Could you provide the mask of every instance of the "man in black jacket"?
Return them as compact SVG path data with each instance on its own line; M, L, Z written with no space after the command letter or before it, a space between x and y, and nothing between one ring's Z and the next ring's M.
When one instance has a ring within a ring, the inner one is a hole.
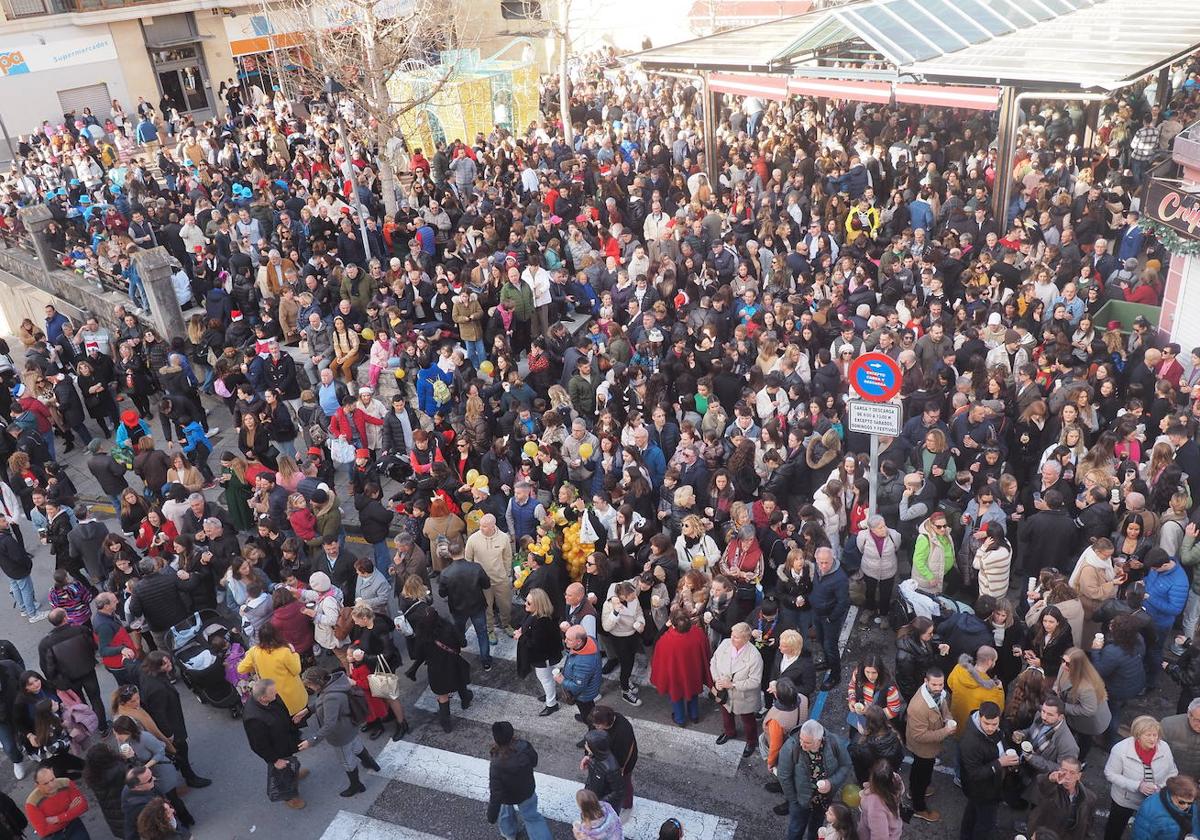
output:
M63 418L65 446L64 453L72 451L75 446L74 438L78 435L85 447L93 438L85 423L86 414L84 405L73 380L67 373L60 373L53 376L53 393Z
M995 703L987 700L969 717L960 745L960 763L963 791L968 801L963 815L960 836L965 838L988 837L995 825L1006 773L1019 766L1019 759L1014 750L1002 751L1000 724L1000 707Z
M206 787L211 784L211 780L197 775L191 766L188 757L187 729L178 692L169 680L175 665L170 656L160 649L147 655L142 665L139 681L139 685L142 708L149 714L163 734L170 740L176 751L175 762L189 787L196 788Z
M101 735L107 735L108 727L104 701L95 672L96 664L96 648L92 632L85 626L68 624L66 610L55 608L49 614L50 632L39 642L38 651L42 674L59 690L68 690L85 693L98 718Z
M955 612L939 625L938 634L943 642L950 645L950 656L954 662L964 653L973 657L979 647L994 644L994 634L988 622L996 607L996 602L993 597L985 595L978 599L973 613Z
M0 514L0 570L9 580L11 593L23 616L27 617L30 623L35 623L45 618L47 613L39 611L36 594L31 575L32 569L32 557L26 550L6 517Z
M124 476L125 468L114 460L108 452L103 449L103 441L97 438L90 441L87 445L87 451L91 454L87 461L88 469L96 479L102 491L112 499L116 510L120 511L120 494L130 486Z
M243 724L251 750L266 762L268 767L268 796L271 801L284 800L289 807L296 809L304 808L306 803L299 795L298 783L309 771L300 768L296 753L300 739L298 730L278 693L275 682L269 679L262 679L255 682L251 689L251 697L244 707Z
M323 540L324 556L313 560L312 571L326 573L333 585L343 592L343 601L346 606L353 606L355 599L355 588L357 577L355 569L356 555L342 548L337 535L330 535Z
M484 591L490 588L491 582L487 572L478 564L459 558L451 563L441 574L439 581L439 594L446 599L453 620L460 634L464 633L468 621L473 625L477 638L483 670L490 671L492 667L486 617L487 604ZM440 536L434 550L448 552L448 544Z
M160 571L156 569L155 561L151 558L145 558L138 564L142 577L134 586L133 592L127 606L127 613L132 618L143 617L156 645L161 650L169 649L166 633L171 627L187 618L192 611L187 595L188 583L178 576L187 572L178 572L168 565Z
M78 523L67 535L70 558L73 566L81 566L86 570L88 578L97 586L103 585L112 569L101 549L110 532L108 526L96 519L87 505L80 503L75 506L74 511Z
M380 485L376 482L367 482L362 492L355 495L354 502L359 515L359 520L362 537L372 548L375 567L385 576L391 563L391 557L387 543L391 523L395 515L394 511L384 506L381 501L382 493Z
M551 834L545 818L538 812L534 771L538 762L538 754L529 742L523 739L514 739L514 728L509 721L498 721L491 726L495 743L491 751L489 774L490 794L487 815L488 824L495 824L499 818L500 834L505 837L517 837L522 822L529 840L550 840Z
M1077 553L1077 531L1073 518L1063 509L1064 499L1059 491L1052 489L1044 495L1046 509L1040 510L1021 523L1018 533L1019 556L1023 567L1022 571L1029 576L1035 576L1044 568L1050 566L1069 568Z

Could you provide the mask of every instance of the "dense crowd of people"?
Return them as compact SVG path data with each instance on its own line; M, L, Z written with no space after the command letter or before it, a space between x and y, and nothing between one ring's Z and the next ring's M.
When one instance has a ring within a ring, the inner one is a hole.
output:
M93 801L116 838L185 838L193 818L179 793L210 783L191 766L178 682L241 716L250 748L267 766L269 799L302 809L300 753L327 742L347 776L346 798L365 791L360 772L380 769L365 741L408 734L401 676L427 681L446 732L472 700L468 626L485 672L502 634L516 639L516 676L532 680L543 717L574 705L585 776L574 837L614 840L632 803L637 727L601 697L603 676L616 675L620 704L642 706L639 661L681 728L719 709L722 743L744 739L743 759L766 764L790 840L896 840L908 819L940 821L928 801L935 763L951 767L966 799L960 837L990 838L1002 806L1037 840L1081 840L1099 828L1098 803L1107 802L1104 837L1179 838L1200 833L1199 565L1200 347L1186 354L1140 317L1129 332L1101 315L1107 301L1158 304L1169 256L1140 226L1134 198L1152 160L1198 112L1197 65L1184 61L1156 102L1136 86L1103 103L1095 127L1075 103L1030 107L1019 128L1012 205L993 215L998 153L989 114L841 101L726 99L716 135L714 182L706 174L697 90L685 81L593 65L572 86L573 149L552 121L408 150L396 195L387 195L359 124L340 136L320 101L269 99L230 85L219 118L201 121L139 102L136 113L73 114L20 139L17 161L0 179L0 222L19 233L18 208L43 202L55 217L45 234L64 267L126 288L131 301L111 318L74 320L51 308L21 326L22 364L6 352L0 562L21 615L50 627L30 664L11 644L0 647L0 737L19 779L37 762L23 808L0 807L0 823L58 840L87 838L81 817ZM866 436L847 431L848 365L865 350L889 354L903 369L904 432L881 441L878 475L868 476ZM550 837L535 796L536 750L506 721L494 723L489 819L504 836ZM160 245L173 257L189 334L160 337L140 319L149 303L130 254ZM56 454L77 444L118 522L99 521ZM850 621L895 631L896 641L843 666L841 639ZM1125 714L1149 689L1179 684L1174 717ZM55 560L51 589L36 591L26 520ZM819 694L845 693L846 724L809 719ZM1083 781L1084 761L1103 751L1105 790ZM351 504L365 552L346 540ZM117 687L106 699L97 678L97 658ZM683 827L669 819L659 837L678 840ZM542 113L558 113L549 83Z

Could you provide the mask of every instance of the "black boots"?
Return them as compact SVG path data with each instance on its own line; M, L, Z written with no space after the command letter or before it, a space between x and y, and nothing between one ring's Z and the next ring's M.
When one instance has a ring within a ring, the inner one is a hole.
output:
M380 772L380 766L365 748L360 752L356 754L362 766L374 772Z
M450 733L453 727L450 714L450 705L448 700L446 701L439 701L438 706L438 719L444 732Z
M461 707L464 711L468 709L473 701L473 692L468 688L463 687L459 692Z
M339 794L341 797L348 798L365 791L366 789L359 779L359 771L356 769L352 771L347 771L347 775L349 780L349 786Z
M400 741L409 731L410 727L406 719L396 722L393 734L390 739L393 741Z

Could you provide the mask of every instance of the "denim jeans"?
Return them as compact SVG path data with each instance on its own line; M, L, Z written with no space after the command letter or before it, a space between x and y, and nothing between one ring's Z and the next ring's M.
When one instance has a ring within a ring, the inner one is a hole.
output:
M55 439L53 427L41 435L45 443L51 460L56 460Z
M537 797L536 793L528 799L516 805L502 804L500 808L499 821L499 829L502 836L506 838L516 838L520 830L520 824L523 823L527 837L531 840L552 840L552 835L544 817L539 813L537 805Z
M279 452L290 457L295 458L297 453L295 442L293 439L288 441L275 441L274 444Z
M685 711L686 713L686 718L692 722L697 722L699 718L699 712L698 695L686 700L671 701L673 719L677 724L681 724L685 723Z
M373 558L376 569L382 574L387 575L387 571L391 564L391 554L386 539L378 543L371 544L373 554Z
M844 619L835 623L818 617L815 622L818 640L822 649L826 664L835 680L840 679L840 653L838 645Z
M1191 590L1186 602L1182 617L1182 635L1190 639L1194 636L1198 624L1200 624L1200 594Z
M490 646L487 631L486 613L482 611L473 615L468 615L453 613L453 620L459 632L464 634L468 621L474 627L477 639L481 660L485 666L490 666L492 661L490 653Z
M467 354L472 366L478 369L479 365L486 359L486 355L485 346L482 340L463 341L466 346Z
M0 722L0 746L2 746L4 752L14 764L21 762L24 757L22 752L17 743L15 733L11 724Z
M134 304L145 309L149 310L149 303L143 282L137 272L133 270L129 277L129 296Z
M815 810L811 808L802 808L792 803L789 812L789 819L786 840L816 840L818 830L824 823L825 814L819 809Z
M38 607L34 585L30 576L18 579L10 579L10 590L15 602L28 616L32 616L38 611Z
M1156 637L1153 644L1147 649L1144 661L1146 677L1146 688L1151 689L1155 684L1159 675L1162 671L1163 653L1164 647L1168 640L1173 640L1173 624L1160 625L1155 624Z

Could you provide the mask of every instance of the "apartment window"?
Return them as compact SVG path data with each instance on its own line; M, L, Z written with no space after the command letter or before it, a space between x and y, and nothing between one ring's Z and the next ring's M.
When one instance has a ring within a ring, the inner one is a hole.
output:
M531 19L539 20L543 18L543 13L541 0L501 0L501 14L504 19L514 20Z

